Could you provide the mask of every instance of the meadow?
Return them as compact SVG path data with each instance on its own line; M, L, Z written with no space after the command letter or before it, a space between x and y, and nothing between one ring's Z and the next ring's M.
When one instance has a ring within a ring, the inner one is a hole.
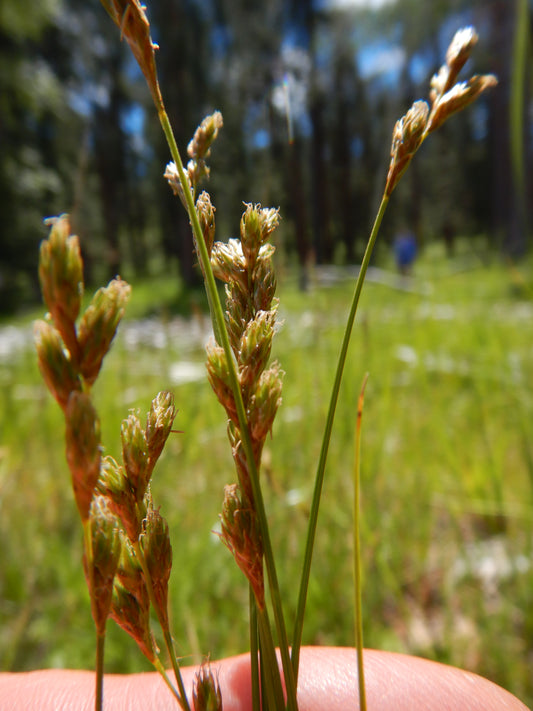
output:
M364 636L366 646L414 653L473 670L508 688L530 706L533 702L533 444L531 429L533 411L533 284L529 283L530 263L511 265L484 253L483 242L463 241L453 259L446 259L441 245L428 246L408 280L397 275L389 262L370 272L359 309L330 450L304 630L305 644L353 645L352 521L354 434L358 396L365 373L369 373L362 427L362 527ZM247 585L216 535L224 485L235 478L226 436L225 417L205 378L203 345L209 336L209 322L199 300L185 317L172 313L178 284L171 279L133 286L132 302L94 391L107 453L120 454L120 421L135 407L144 415L158 390L172 389L179 411L173 433L153 478L154 498L170 525L175 560L171 582L173 626L178 651L186 663L208 653L215 658L248 649ZM92 667L94 656L94 633L81 565L82 539L64 455L62 414L40 380L31 340L30 317L0 324L0 668L19 670L53 666ZM290 621L296 599L308 511L333 374L353 286L353 269L315 268L308 293L299 292L292 269L280 265L278 294L282 324L272 350L285 372L283 402L265 452L262 477L283 595ZM133 643L110 622L106 662L107 671L124 672L149 668Z

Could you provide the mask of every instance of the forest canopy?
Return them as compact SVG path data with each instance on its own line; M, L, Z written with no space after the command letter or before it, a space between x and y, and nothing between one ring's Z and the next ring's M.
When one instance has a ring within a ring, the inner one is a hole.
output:
M180 146L185 148L202 117L216 109L222 112L225 124L211 158L210 192L217 207L218 234L224 239L236 232L243 200L281 207L280 241L286 258L298 264L359 261L384 182L393 123L415 99L426 97L428 83L457 27L473 24L481 38L470 74L482 68L498 75L499 86L429 141L395 197L396 207L384 226L383 240L391 240L395 230L408 224L421 244L443 238L451 246L456 235L485 235L488 247L518 255L527 250L533 200L531 178L526 167L532 164L531 87L531 41L532 3L528 0L446 0L428 3L417 0L391 0L373 11L361 3L297 0L272 0L253 3L229 0L153 0L147 9L159 48L157 59L162 91ZM123 274L149 277L170 264L188 286L198 281L187 219L162 177L169 156L144 81L124 45L119 43L100 3L77 0L4 0L0 9L0 197L3 219L0 234L0 311L7 312L37 297L37 247L44 234L43 217L68 212L82 243L89 281Z

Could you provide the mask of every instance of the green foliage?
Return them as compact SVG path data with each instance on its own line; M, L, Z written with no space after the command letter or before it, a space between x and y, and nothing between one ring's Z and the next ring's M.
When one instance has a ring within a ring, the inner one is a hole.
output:
M528 327L532 307L530 286L520 272L496 265L480 268L469 243L460 243L456 259L445 262L438 248L428 250L408 283L377 271L363 296L331 446L304 630L304 643L352 644L351 483L355 418L363 373L371 371L366 393L362 448L362 500L363 608L366 645L417 653L479 671L532 704L533 690L528 665L533 618L530 606L533 498L533 453L528 436L533 404L528 391L533 374ZM154 393L163 387L174 391L178 415L167 447L153 477L153 490L174 541L174 570L170 584L172 624L180 655L229 654L247 649L247 591L228 553L211 531L217 527L224 485L234 479L223 420L203 373L202 316L187 322L159 322L170 343L164 349L142 338L156 322L124 323L92 394L102 420L102 439L112 452L120 451L120 425L126 406L147 410ZM40 381L33 353L29 350L0 363L2 449L0 468L2 558L0 564L0 664L3 669L91 665L94 641L88 597L79 564L82 542L64 460L62 415ZM284 598L290 608L295 605L304 534L325 409L352 284L344 280L324 289L317 269L315 286L303 296L288 273L280 282L280 319L285 322L276 340L276 353L286 373L283 401L274 429L272 446L267 440L262 474ZM122 633L109 624L108 671L129 671L146 668L140 654ZM176 382L176 363L186 364L199 380ZM481 575L478 559L494 565L493 577Z

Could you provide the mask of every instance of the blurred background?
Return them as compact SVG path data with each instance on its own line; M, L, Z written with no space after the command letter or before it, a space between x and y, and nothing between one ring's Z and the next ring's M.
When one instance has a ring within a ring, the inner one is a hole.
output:
M154 39L161 45L156 57L166 103L182 151L202 117L216 109L223 113L225 125L212 157L212 177L209 186L217 212L220 237L234 234L244 200L280 206L284 217L281 234L284 255L295 264L352 263L360 259L383 186L393 124L417 98L427 98L429 79L442 63L446 47L457 28L472 23L481 35L469 73L496 73L501 84L429 141L395 197L396 207L383 228L386 243L402 223L414 231L421 246L443 238L452 251L456 234L484 235L487 247L518 255L528 248L527 226L533 204L531 181L525 178L532 159L530 18L531 4L528 0L448 0L426 3L415 0L275 0L253 3L218 0L174 0L152 3L149 9ZM5 313L37 296L36 259L43 215L69 212L84 249L89 280L115 275L156 276L171 266L189 287L197 281L186 217L161 176L169 156L142 75L97 1L45 0L37 5L26 0L4 0L0 13L0 143L0 206L4 221L0 234L0 309Z
M237 236L243 201L281 207L282 221L275 238L282 322L273 351L285 371L284 401L265 455L263 477L289 620L295 605L307 515L333 373L357 269L384 186L393 126L415 99L424 98L456 29L472 23L481 37L465 73L496 73L500 85L429 137L391 199L362 301L331 447L304 636L305 644L353 644L352 521L353 428L361 378L369 371L362 444L364 620L366 645L418 654L481 672L533 705L533 348L533 263L531 258L533 123L532 0L153 0L148 7L163 94L182 154L202 117L218 108L225 124L212 150L208 188L217 210L217 239ZM162 177L169 155L142 76L100 3L77 0L3 0L0 7L0 669L93 665L95 643L81 564L81 535L64 460L62 415L40 381L32 345L31 320L43 314L37 279L38 250L45 216L68 212L81 242L89 290L120 274L134 285L130 308L94 391L107 452L118 455L120 423L131 407L146 412L157 391L168 388L175 393L180 434L173 437L154 478L154 496L170 523L175 562L171 595L176 644L187 662L209 652L214 658L247 649L247 588L215 534L224 485L234 478L223 415L205 379L203 347L211 331L185 213ZM129 671L148 668L125 634L109 625L108 670ZM415 239L407 265L397 259L398 235Z

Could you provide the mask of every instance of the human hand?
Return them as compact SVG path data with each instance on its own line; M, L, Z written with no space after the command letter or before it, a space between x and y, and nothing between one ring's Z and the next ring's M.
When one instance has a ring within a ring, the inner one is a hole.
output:
M368 711L518 711L528 711L526 706L508 692L479 676L454 668L410 656L366 649L364 658ZM0 674L0 710L5 711L90 711L94 708L94 673L86 671L42 670L34 672ZM358 700L356 650L346 648L304 647L301 651L298 697L300 711L354 711ZM105 711L176 711L177 705L157 673L106 675L104 683ZM212 663L212 668L219 680L225 711L251 711L251 700L249 655L241 655ZM196 669L190 666L182 670L185 687L190 690Z

